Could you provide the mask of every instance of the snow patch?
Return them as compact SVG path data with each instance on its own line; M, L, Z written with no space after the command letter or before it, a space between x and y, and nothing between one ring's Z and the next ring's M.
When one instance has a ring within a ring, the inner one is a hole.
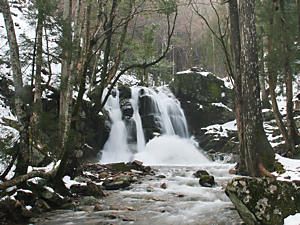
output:
M207 134L212 134L216 137L228 137L228 132L231 131L237 131L236 120L235 120L222 124L217 124L211 125L205 128L201 128L204 130L208 130L204 133Z
M300 224L299 220L300 222L300 213L296 213L298 214L288 216L288 217L284 219L284 225L298 225Z
M284 166L285 172L286 173L280 174L280 175L275 172L273 174L278 177L277 178L278 180L291 181L296 180L300 181L300 160L297 160L283 157L277 154L276 155L276 159Z
M221 102L217 103L210 103L214 106L218 106L217 107L228 109L227 110L232 112L233 110Z
M180 75L184 74L195 73L206 77L207 76L210 74L213 74L210 72L198 71L194 71L189 69L188 70L177 72L176 75Z

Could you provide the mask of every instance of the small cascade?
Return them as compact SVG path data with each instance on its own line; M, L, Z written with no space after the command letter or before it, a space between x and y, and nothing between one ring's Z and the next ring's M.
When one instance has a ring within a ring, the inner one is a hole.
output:
M133 109L133 118L135 122L136 128L136 132L137 148L137 152L142 152L145 148L145 139L142 124L141 118L139 112L138 97L139 99L139 89L134 87L132 87L131 90L132 95L131 102Z
M122 113L120 107L119 96L119 92L116 88L113 93L109 97L105 105L105 109L108 111L110 119L112 123L110 134L108 139L105 144L102 152L101 163L109 163L114 162L129 161L132 154L129 149L127 142L127 130L124 122L122 119Z
M181 107L179 102L168 88L164 86L160 87L159 86L158 98L160 102L161 100L161 106L165 108L166 108L168 119L167 123L168 125L170 120L172 128L171 134L167 132L168 135L176 134L180 137L187 138L189 137L187 122L183 111Z
M177 135L181 137L188 138L189 136L188 132L186 119L178 101L167 87L163 86L155 89L151 88L143 87L133 87L132 90L134 94L132 99L135 105L139 105L139 114L142 114L138 117L148 117L152 118L152 122L157 125L161 127L159 134L173 135ZM144 127L144 130L147 129L147 123Z
M119 91L117 90L110 96L106 104L105 108L108 112L112 123L111 131L102 153L101 163L105 163L127 161L134 158L144 161L148 164L187 164L208 163L206 157L202 155L189 139L189 135L185 116L179 102L167 87L162 87L152 88L135 86L131 88L131 97L130 102L132 109L126 110L133 112L122 117L122 111L120 106Z

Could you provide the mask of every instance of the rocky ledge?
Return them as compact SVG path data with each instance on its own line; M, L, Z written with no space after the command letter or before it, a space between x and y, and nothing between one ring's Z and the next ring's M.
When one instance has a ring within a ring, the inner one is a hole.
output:
M226 193L233 203L238 211L241 217L247 225L282 225L286 216L300 212L300 187L294 182L279 181L274 179L266 178L257 178L241 177L233 180L229 183L226 189Z

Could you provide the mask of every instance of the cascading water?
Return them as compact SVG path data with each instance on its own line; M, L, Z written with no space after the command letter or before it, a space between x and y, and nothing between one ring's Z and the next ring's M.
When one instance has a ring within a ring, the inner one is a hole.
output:
M110 134L108 139L104 146L101 159L101 163L109 163L114 162L129 161L132 154L129 149L127 142L127 132L124 121L122 119L122 113L120 107L119 96L119 92L116 88L114 93L110 95L104 108L108 111L110 119L112 123Z
M128 127L129 134L127 135L125 124L123 120L119 102L119 92L116 91L115 97L110 96L105 108L109 113L112 122L112 126L108 141L104 147L101 162L103 163L124 161L128 161L134 158L142 161L147 164L196 164L208 162L208 161L193 144L189 137L186 119L178 101L167 87L163 86L158 88L136 87L131 87L131 97L130 102L132 107L133 113L131 118L126 120L130 120L130 127ZM129 140L136 140L135 146L130 149L127 141L129 136Z
M137 150L138 152L142 152L145 148L145 139L143 131L141 118L139 112L139 106L138 102L139 94L139 89L134 87L132 87L131 90L132 95L131 102L133 109L134 113L133 114L133 118L135 122L136 128L136 134L137 146Z

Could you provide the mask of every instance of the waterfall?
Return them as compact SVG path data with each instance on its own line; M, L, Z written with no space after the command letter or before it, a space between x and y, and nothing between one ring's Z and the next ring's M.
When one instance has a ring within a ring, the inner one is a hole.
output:
M146 109L146 114L150 114L158 118L158 122L162 125L162 132L159 134L176 135L181 137L188 138L189 136L188 132L186 119L182 109L181 109L179 101L175 97L167 87L163 86L155 89L151 88L143 87L132 87L132 91L133 95L132 100L134 106L141 106L138 99L146 96L148 98L147 105L148 106L144 106ZM140 113L137 109L135 112ZM138 117L141 118L140 114ZM141 113L145 114L145 112Z
M166 120L168 120L163 122L167 125L164 126L169 126L171 127L165 130L167 130L166 134L170 135L174 135L175 134L179 136L184 138L188 138L189 136L187 122L183 111L181 107L179 102L168 88L164 86L158 88L159 91L157 95L157 102L158 100L160 106L166 115ZM172 132L168 132L169 129Z
M185 116L179 102L172 93L166 86L153 88L135 86L131 88L131 97L130 101L132 109L132 116L126 115L122 120L122 111L120 106L119 91L117 90L110 96L106 104L105 108L108 112L112 123L110 134L102 153L101 163L117 162L122 161L128 161L133 158L141 160L150 164L174 164L178 163L181 164L188 163L196 164L207 160L199 151L189 139L189 135ZM135 140L134 148L132 144L128 145L128 140Z
M105 105L105 109L108 111L110 119L112 123L110 134L108 139L104 146L101 159L101 163L109 163L114 162L129 161L131 156L127 142L127 130L124 122L122 119L122 113L120 108L119 93L117 87L109 97Z

